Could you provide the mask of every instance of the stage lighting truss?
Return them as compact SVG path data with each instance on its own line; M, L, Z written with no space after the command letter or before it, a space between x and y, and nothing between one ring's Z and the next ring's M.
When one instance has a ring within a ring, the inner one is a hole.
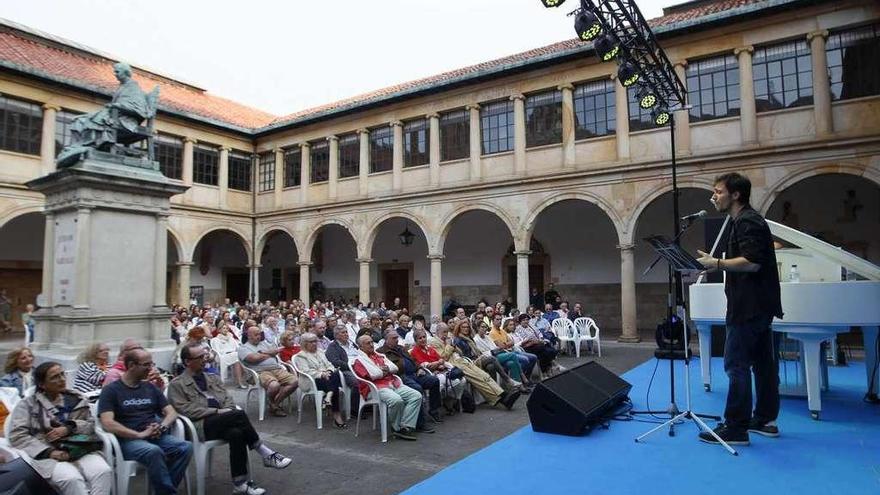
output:
M559 7L566 1L564 0L541 0L543 5L547 8L552 8Z
M610 61L614 59L619 55L621 48L621 44L617 37L610 33L606 33L598 37L594 42L594 47L600 60L604 62Z
M636 96L639 106L644 109L649 109L654 108L658 104L658 100L657 96L652 89L648 85L642 84L637 91Z
M584 41L591 41L597 38L603 31L602 24L595 14L587 10L579 9L573 13L575 13L575 28L578 38Z
M671 115L668 109L664 107L657 107L652 110L651 115L652 120L655 125L660 126L664 126L670 123Z

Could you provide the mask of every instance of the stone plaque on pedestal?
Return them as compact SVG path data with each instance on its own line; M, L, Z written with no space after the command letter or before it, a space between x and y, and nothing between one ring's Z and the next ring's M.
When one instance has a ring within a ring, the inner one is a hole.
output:
M159 172L157 163L145 157L139 158L92 150L71 165L28 183L29 187L46 195L46 251L44 255L44 274L43 305L37 313L34 347L40 360L51 359L70 365L80 350L94 342L118 343L132 337L162 355L174 350L169 335L170 310L166 305L167 218L170 212L170 198L185 191L187 187L171 182Z

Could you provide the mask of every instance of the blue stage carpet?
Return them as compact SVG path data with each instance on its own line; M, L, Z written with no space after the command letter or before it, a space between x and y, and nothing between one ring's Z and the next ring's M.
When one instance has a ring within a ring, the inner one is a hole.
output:
M470 494L630 494L659 493L673 495L839 494L843 495L880 494L880 405L871 405L861 401L867 385L863 362L852 362L850 366L829 369L831 390L823 394L821 422L811 419L804 399L784 398L779 422L781 437L773 439L751 434L751 445L738 447L739 457L734 457L721 447L705 444L696 440L697 426L690 421L676 427L676 437L669 437L663 430L637 444L633 439L653 426L642 422L612 422L609 430L596 429L582 438L535 433L527 426L458 462L404 492L408 495L465 493ZM690 371L694 411L709 414L722 414L727 388L720 358L713 361L713 392L704 392L699 377L699 362L693 361ZM651 360L625 374L624 378L633 385L631 396L636 409L645 409L645 394L655 361ZM651 392L651 405L656 409L665 409L669 400L669 362L660 362ZM678 406L684 408L683 365L676 363Z

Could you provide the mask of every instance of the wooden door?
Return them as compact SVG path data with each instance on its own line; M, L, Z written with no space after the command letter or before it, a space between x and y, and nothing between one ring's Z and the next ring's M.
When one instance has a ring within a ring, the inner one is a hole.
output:
M384 271L384 300L390 309L395 297L400 298L402 307L410 308L409 291L409 269L390 269Z
M248 273L227 273L226 278L226 292L225 297L227 297L233 302L237 302L243 305L250 296L248 292L250 281Z

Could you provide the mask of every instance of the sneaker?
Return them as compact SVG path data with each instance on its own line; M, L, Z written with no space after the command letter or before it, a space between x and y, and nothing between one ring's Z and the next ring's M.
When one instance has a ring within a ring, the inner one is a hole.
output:
M265 467L271 467L277 469L283 469L287 467L291 464L292 460L289 458L280 454L280 453L275 452L263 458L263 463Z
M763 423L753 418L750 422L748 429L748 432L758 434L766 437L770 437L774 438L780 435L776 421L771 421Z
M420 427L417 427L415 431L419 433L426 433L431 434L435 433L435 429L434 429L427 425L424 425Z
M264 495L266 491L265 489L257 486L251 481L240 485L235 485L233 491L233 495Z
M417 438L412 431L407 428L403 428L400 430L393 432L393 436L402 440L415 441L417 440Z
M730 445L748 445L750 444L748 431L739 431L728 429L727 426L722 424L713 430L724 442ZM720 444L713 435L707 431L699 432L699 439L704 442L712 444Z
M429 415L434 422L437 423L443 423L443 420L438 410L434 412L430 412Z
M513 392L507 393L500 398L499 402L502 403L508 410L512 410L513 405L518 399L521 395L519 391L515 391Z

